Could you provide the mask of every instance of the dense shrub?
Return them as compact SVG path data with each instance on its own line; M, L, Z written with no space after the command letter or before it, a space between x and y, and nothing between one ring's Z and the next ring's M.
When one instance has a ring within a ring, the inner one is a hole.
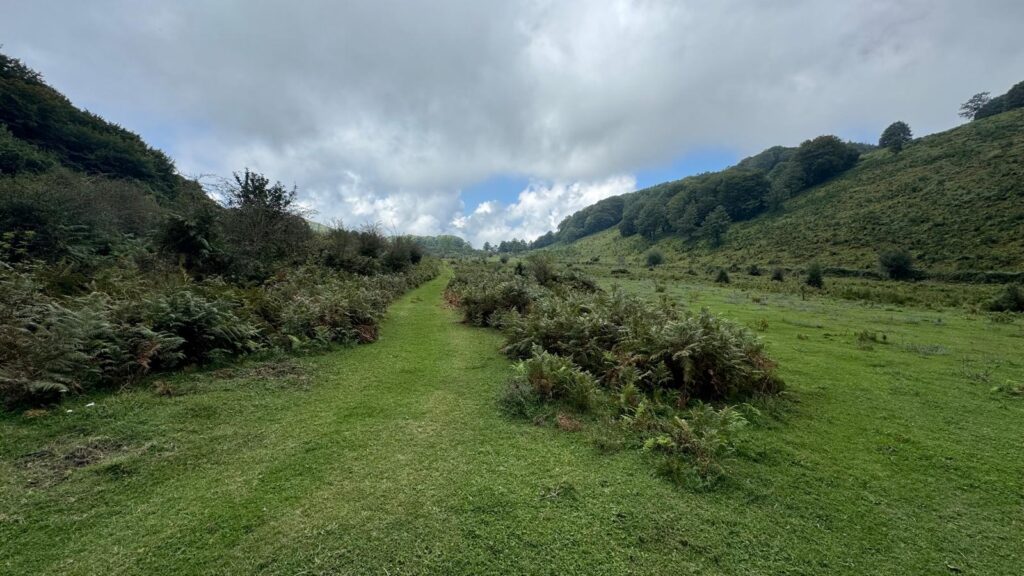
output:
M265 348L292 348L312 343L358 343L376 340L378 325L389 302L399 294L437 275L437 265L431 261L421 263L398 275L354 276L313 267L295 269L281 274L266 284L244 290L217 279L164 286L122 273L109 281L100 275L91 282L95 288L108 290L77 297L50 296L39 279L49 276L50 267L16 269L0 264L0 401L6 405L57 401L63 393L130 384L154 370L168 370L189 364L200 364Z
M807 276L805 280L806 285L819 289L824 287L824 283L823 270L820 264L815 262L810 265L807 271Z
M999 312L1024 312L1024 286L1018 285L1010 284L992 301L988 305L988 310Z
M612 293L576 294L561 297L551 296L539 298L527 314L514 315L507 320L505 328L508 338L505 350L511 357L526 358L536 347L570 359L577 365L595 375L606 387L615 388L622 385L623 373L634 370L640 371L636 384L649 391L658 390L672 391L683 401L692 398L719 400L773 393L781 389L781 382L774 375L774 364L767 358L759 341L744 328L708 313L684 314L663 306L656 307L640 299L614 290Z
M519 360L499 404L509 414L542 420L551 415L543 409L549 401L585 412L600 408L616 410L627 430L637 435L646 449L666 454L665 466L681 481L692 476L704 485L722 474L722 459L734 451L736 434L746 421L734 407L714 408L702 402L734 401L778 392L784 387L758 339L745 328L704 311L695 314L683 312L664 299L658 305L615 289L609 292L594 289L581 281L569 282L567 273L556 272L557 280L544 287L534 279L479 265L459 267L447 288L448 300L462 309L468 322L502 327L507 337L504 353ZM528 282L514 299L502 300L503 291L513 282Z
M183 341L181 349L186 363L203 363L219 357L243 354L259 348L257 327L236 316L233 309L237 307L236 303L220 299L208 299L187 289L183 289L150 300L145 304L144 318L154 330L176 336Z
M475 269L471 271L462 268L462 273L456 275L449 284L446 291L446 296L450 302L459 306L463 313L465 322L479 326L493 326L502 314L512 311L525 312L531 304L538 289L537 285L529 279L519 274L506 274L495 271Z
M580 369L568 359L549 353L539 348L535 348L529 357L514 366L514 378L526 383L533 395L542 400L552 400L561 401L580 411L586 412L595 404L596 386L594 378L588 373Z
M0 401L7 405L25 402L54 401L68 391L132 383L155 367L173 365L183 358L180 348L185 343L182 338L140 322L131 314L130 305L113 301L109 296L98 293L64 302L47 296L29 273L0 268Z
M715 282L721 284L726 284L730 283L730 278L727 272L724 268L720 268L717 273L715 278Z
M706 404L700 404L683 415L666 418L651 417L644 413L644 406L631 416L626 417L627 424L644 428L648 436L643 447L647 451L664 453L670 456L686 456L693 462L693 472L699 484L707 484L723 474L722 460L735 451L738 433L749 424L745 417L735 408L728 406L718 409ZM667 470L675 477L690 471L673 465L676 461L670 460ZM677 479L684 482L688 480L685 476Z
M781 268L775 268L772 273L771 280L777 282L781 282L785 280L785 271Z
M648 252L646 256L646 262L648 267L655 267L661 265L664 261L664 257L662 253L658 250L655 249Z
M899 280L905 280L915 278L917 273L913 265L913 259L910 253L902 249L894 248L882 251L879 255L879 264L882 270L890 279Z

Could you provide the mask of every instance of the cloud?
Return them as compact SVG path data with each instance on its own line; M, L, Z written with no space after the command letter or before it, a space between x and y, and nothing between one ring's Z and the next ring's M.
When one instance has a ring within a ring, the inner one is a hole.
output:
M535 188L582 187L664 163L692 150L714 148L749 154L772 144L793 144L822 132L869 139L894 119L903 119L920 135L953 126L958 105L977 90L1005 91L1024 69L1024 47L1018 39L1024 4L1016 0L965 2L951 0L743 1L611 0L483 2L468 0L346 2L242 0L155 2L132 0L41 0L6 6L0 28L5 51L24 59L79 104L138 132L170 153L184 173L227 173L248 166L299 187L305 201L330 218L379 218L400 231L443 231L458 218L469 218L458 191L497 174L515 174L536 181ZM521 199L502 208L518 233L538 229L549 213L509 212L524 203Z
M514 238L531 240L555 228L560 221L574 212L607 197L634 191L636 187L636 179L631 175L618 175L600 181L587 183L583 182L543 184L538 182L531 184L518 195L517 201L506 206L496 201L485 201L468 215L456 214L451 223L455 232L471 241L475 245L480 246L485 242L495 243Z

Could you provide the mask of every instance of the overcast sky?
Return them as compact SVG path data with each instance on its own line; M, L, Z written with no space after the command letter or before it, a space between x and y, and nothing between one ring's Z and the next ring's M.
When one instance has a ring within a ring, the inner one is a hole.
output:
M225 0L0 0L0 43L6 53L21 58L76 103L126 127L168 152L184 175L226 175L247 166L299 188L303 201L317 211L317 221L343 220L349 226L377 220L389 230L422 234L457 233L475 243L542 234L570 213L601 198L698 171L720 168L773 144L793 145L818 134L833 133L849 139L872 140L893 120L905 120L919 136L956 126L958 105L979 90L1000 93L1024 78L1024 0L716 1L375 0L362 2Z

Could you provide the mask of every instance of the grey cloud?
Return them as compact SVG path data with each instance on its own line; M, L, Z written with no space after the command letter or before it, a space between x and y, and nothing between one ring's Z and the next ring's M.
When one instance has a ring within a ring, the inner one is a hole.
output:
M957 105L975 91L1007 89L1024 69L1024 49L1018 39L1024 4L1017 1L888 0L759 2L731 0L710 3L650 0L482 2L471 0L420 2L242 1L36 0L4 3L0 39L6 50L29 61L75 101L167 145L184 173L224 173L248 165L296 185L325 217L395 219L394 227L422 232L452 230L455 218L465 217L458 190L496 173L520 174L547 183L595 183L665 161L693 149L715 147L749 153L776 143L792 144L819 133L872 134L894 119L907 120L919 135L954 125ZM505 207L506 229L533 231L546 216L514 214ZM476 241L484 233L462 229Z

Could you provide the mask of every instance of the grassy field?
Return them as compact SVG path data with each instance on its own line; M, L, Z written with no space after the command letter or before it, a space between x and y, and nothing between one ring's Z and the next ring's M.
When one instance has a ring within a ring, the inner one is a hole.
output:
M151 388L79 398L48 412L0 416L0 574L572 574L1018 574L1024 561L1024 398L1003 389L1024 383L1024 324L953 310L905 309L670 281L617 280L624 289L710 308L758 329L779 362L793 402L783 415L749 431L724 483L705 493L679 488L658 475L646 456L628 450L609 454L596 450L588 430L572 433L503 418L494 404L508 371L498 333L464 326L442 304L443 276L395 303L376 344L298 359L284 359L164 379L159 396Z

